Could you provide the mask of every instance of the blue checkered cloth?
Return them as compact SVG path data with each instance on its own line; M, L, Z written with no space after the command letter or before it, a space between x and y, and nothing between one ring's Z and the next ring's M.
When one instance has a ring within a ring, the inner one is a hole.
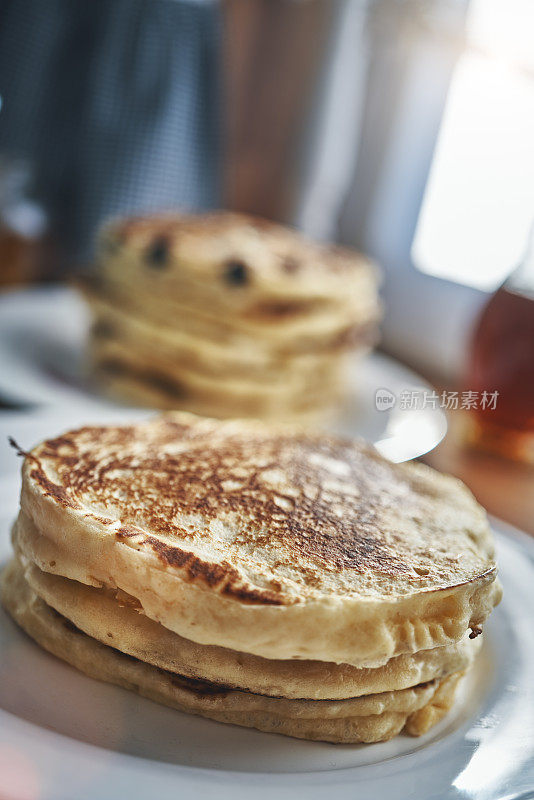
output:
M165 0L0 0L0 93L3 102L0 114L0 153L29 158L35 170L37 190L51 216L53 227L80 264L91 257L95 229L103 219L112 214L176 207L198 210L219 205L219 151L220 9L218 3Z

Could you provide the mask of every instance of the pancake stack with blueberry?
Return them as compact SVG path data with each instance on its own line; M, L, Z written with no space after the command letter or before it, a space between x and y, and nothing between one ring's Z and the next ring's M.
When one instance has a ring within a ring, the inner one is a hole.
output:
M310 242L295 231L267 221L227 212L202 215L161 215L117 221L107 225L99 238L97 271L91 290L87 292L94 318L90 342L91 362L102 385L116 396L138 405L169 409L183 409L218 417L247 416L277 419L303 419L336 407L345 390L349 359L368 350L376 338L379 308L376 271L361 255L342 249Z

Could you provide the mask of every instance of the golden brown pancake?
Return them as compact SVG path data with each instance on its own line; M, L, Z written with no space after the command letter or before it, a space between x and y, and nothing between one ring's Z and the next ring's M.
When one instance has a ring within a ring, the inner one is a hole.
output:
M120 651L159 668L192 679L264 695L293 699L340 700L408 688L467 670L479 649L482 637L471 639L467 636L458 643L393 658L383 666L375 669L359 669L348 665L314 661L267 659L214 646L197 644L178 635L142 614L130 597L119 591L99 589L43 571L19 553L27 583L44 602L89 636ZM15 539L15 551L20 552Z
M179 710L220 721L300 738L347 743L382 741L391 738L405 727L413 736L423 733L451 706L460 675L456 674L396 692L388 692L339 701L295 700L269 697L193 680L157 668L96 641L79 630L67 619L53 610L30 588L17 561L13 560L2 575L2 601L17 623L44 648L92 677L118 685Z
M42 569L93 586L120 589L133 597L147 616L189 640L273 659L306 659L377 668L393 657L458 642L470 628L480 627L500 597L492 539L485 514L462 483L418 464L393 465L364 443L242 420L222 422L176 413L134 426L81 429L42 443L25 458L18 535L21 551Z
M380 312L376 271L360 254L308 241L295 231L276 224L235 213L223 212L200 215L163 214L109 222L100 235L97 271L84 291L93 315L89 349L92 368L105 389L133 403L145 402L167 408L183 408L216 416L253 416L290 420L301 413L302 396L318 412L337 403L340 383L346 388L345 354L366 352L375 343ZM233 409L231 396L238 398ZM146 367L155 360L152 370Z
M106 267L100 274L101 279L132 295L134 287L147 286L155 296L163 296L164 290L180 302L192 291L195 298L216 296L219 302L237 311L243 318L258 324L284 321L326 309L333 299L337 308L340 298L361 305L364 298L376 312L376 279L369 261L354 251L311 241L294 230L270 221L231 212L214 212L201 215L159 214L112 221L100 232L99 259Z

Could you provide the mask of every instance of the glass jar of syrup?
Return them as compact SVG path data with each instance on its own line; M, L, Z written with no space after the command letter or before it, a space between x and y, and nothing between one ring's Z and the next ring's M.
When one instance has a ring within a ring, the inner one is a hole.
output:
M466 420L467 440L478 448L534 464L534 230L533 226L525 255L521 263L487 303L476 324L472 339L465 384L478 400L469 411Z

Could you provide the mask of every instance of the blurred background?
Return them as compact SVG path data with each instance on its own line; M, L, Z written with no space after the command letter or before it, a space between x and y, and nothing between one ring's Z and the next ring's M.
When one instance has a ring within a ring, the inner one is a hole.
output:
M0 0L0 281L4 287L66 278L91 267L95 229L109 215L174 208L194 211L221 207L254 213L297 226L312 238L354 246L378 261L383 271L382 349L423 374L439 388L472 387L493 389L505 381L513 401L511 428L534 432L534 255L527 246L534 215L534 4L527 0L122 0ZM532 530L534 503L532 474L518 465L460 451L448 437L429 460L464 477L489 508ZM495 507L496 469L502 505ZM526 460L534 459L531 439Z

